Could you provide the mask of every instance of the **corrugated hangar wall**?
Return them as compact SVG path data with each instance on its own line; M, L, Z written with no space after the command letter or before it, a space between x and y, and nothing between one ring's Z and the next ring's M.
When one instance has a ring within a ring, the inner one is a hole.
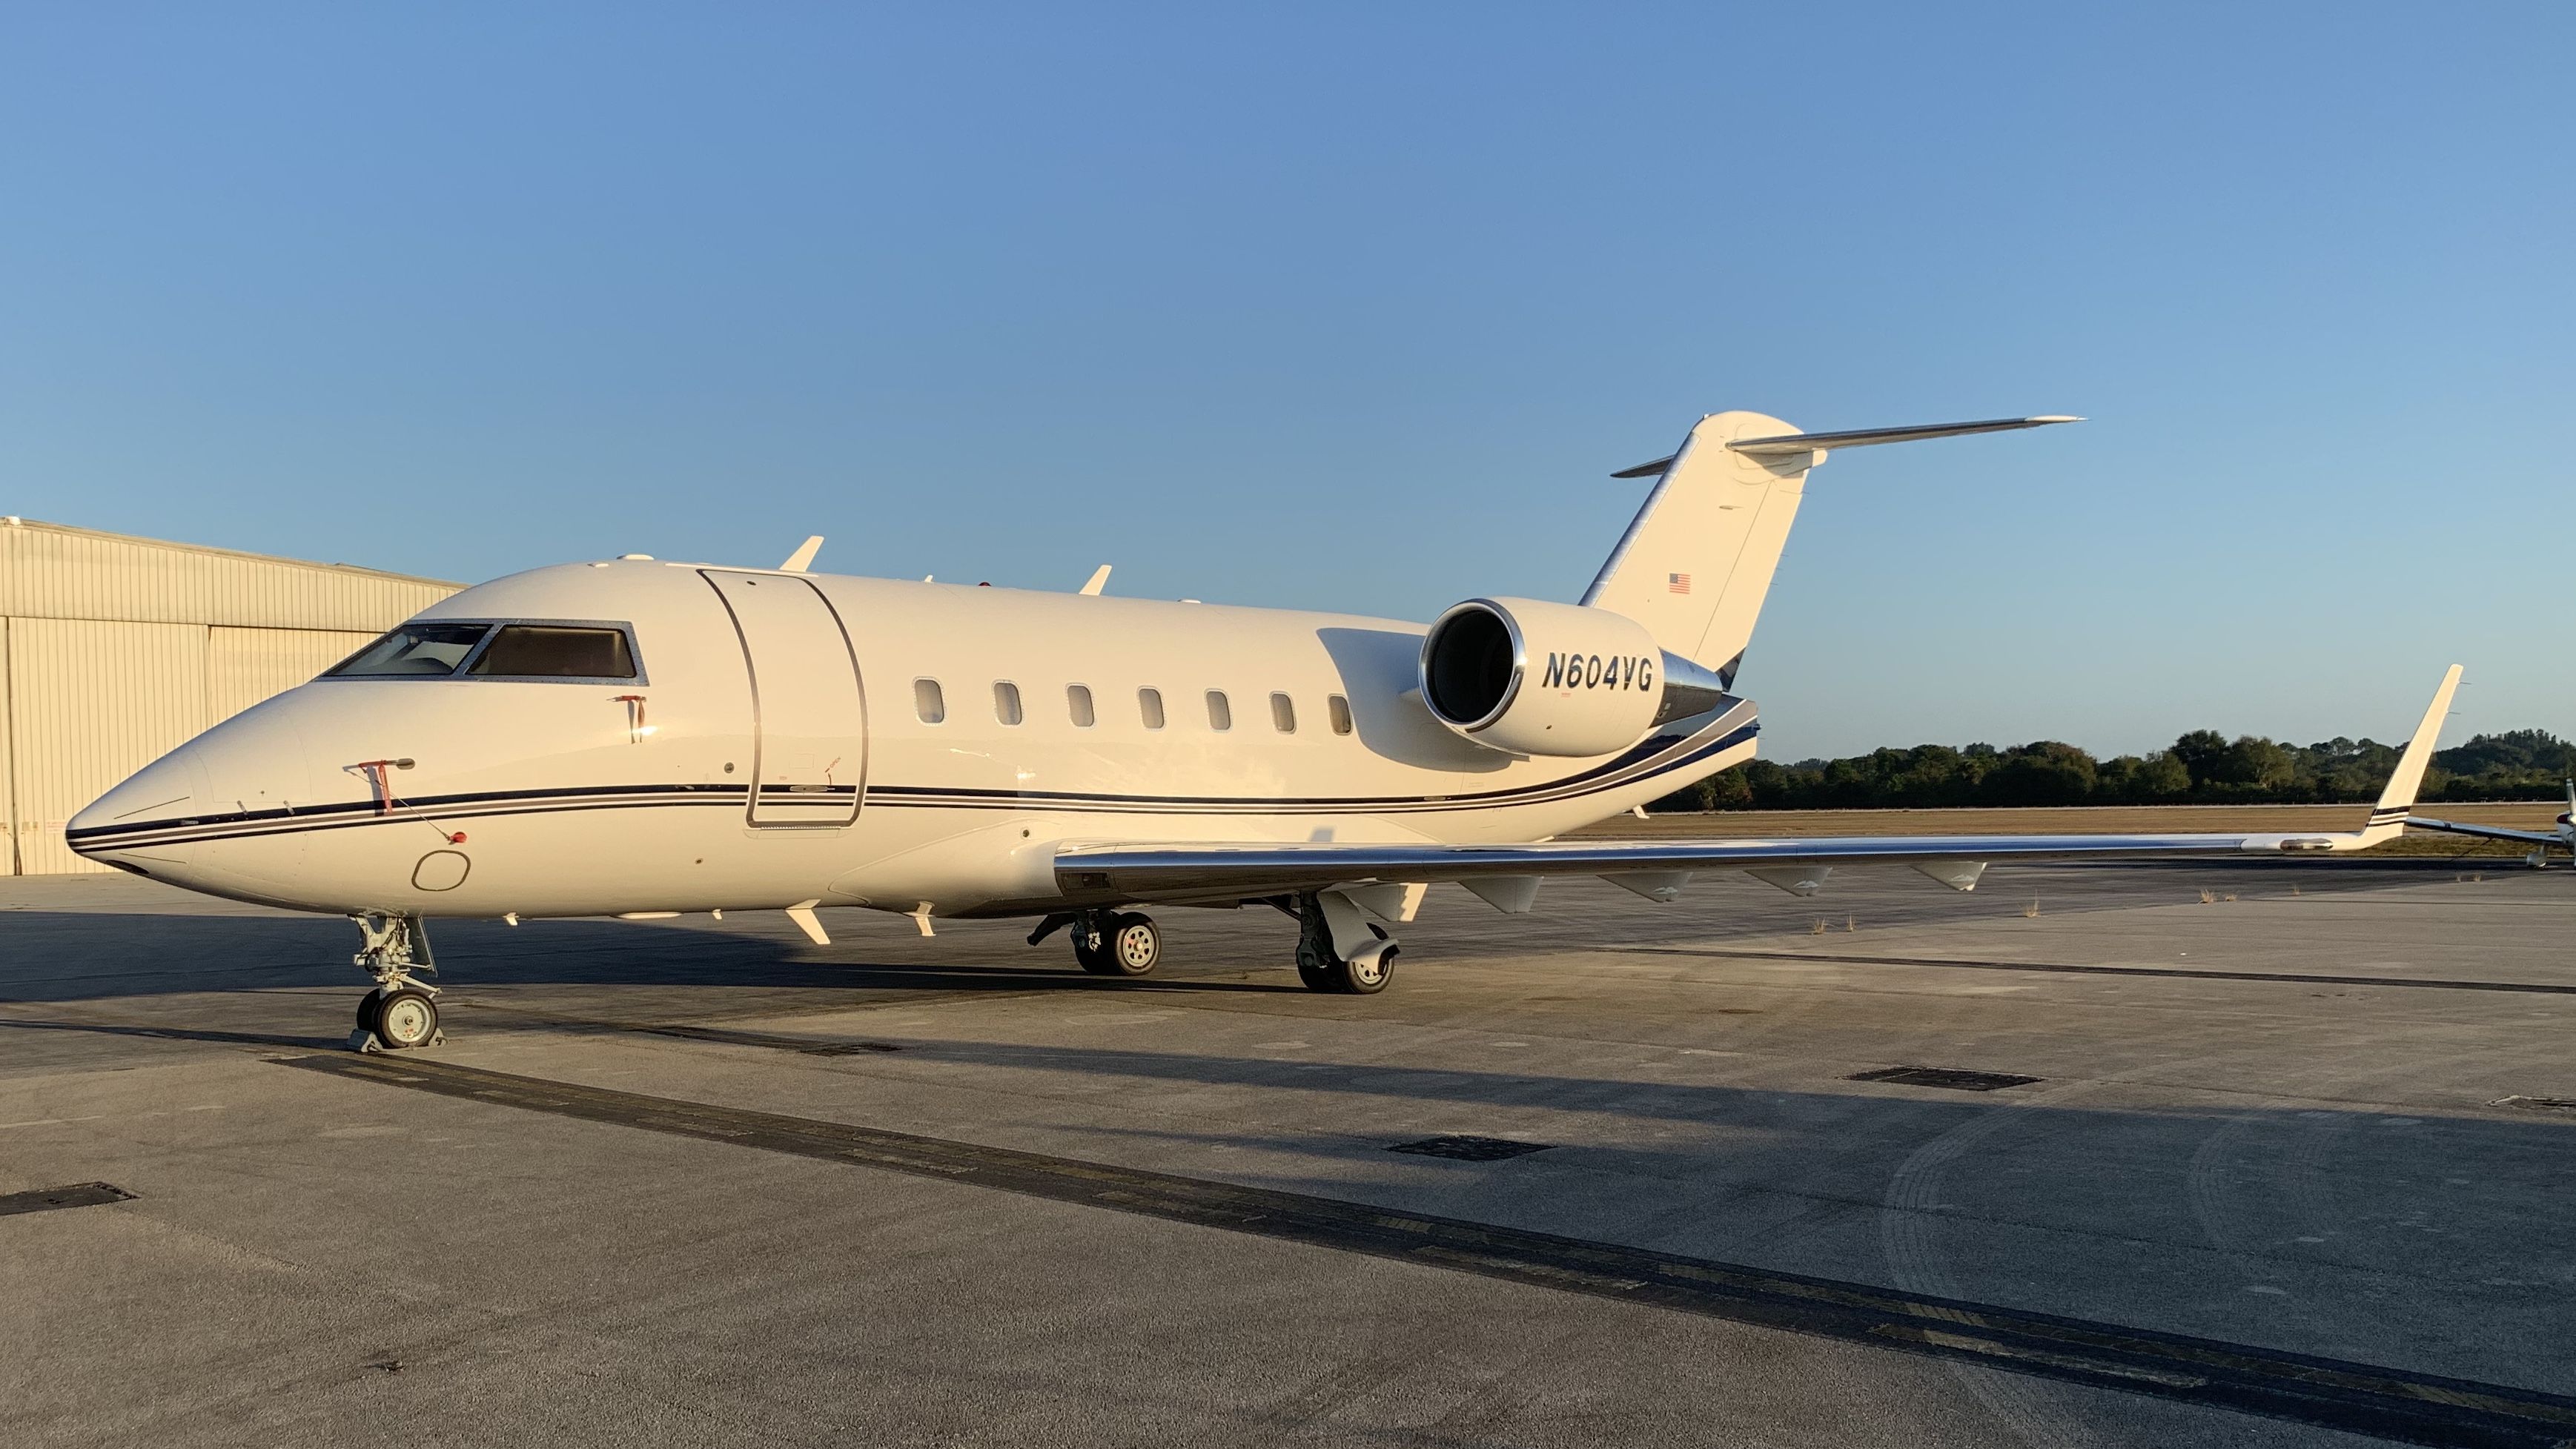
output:
M63 828L73 814L133 771L225 718L313 677L391 626L461 587L442 581L198 547L9 518L0 520L0 806L12 875L101 870L65 848Z

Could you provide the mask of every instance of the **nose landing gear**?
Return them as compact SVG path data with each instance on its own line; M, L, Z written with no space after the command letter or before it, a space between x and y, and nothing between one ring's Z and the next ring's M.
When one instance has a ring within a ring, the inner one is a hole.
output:
M362 932L362 945L352 962L375 978L376 988L360 1002L349 1048L362 1052L413 1049L442 1044L435 998L439 990L411 974L436 975L424 922L417 916L365 913L352 916Z

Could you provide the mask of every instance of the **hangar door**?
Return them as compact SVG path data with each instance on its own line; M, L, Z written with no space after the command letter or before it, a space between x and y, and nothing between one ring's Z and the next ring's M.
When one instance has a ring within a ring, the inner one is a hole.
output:
M214 722L206 716L206 635L203 625L17 617L8 622L8 731L12 738L18 869L30 874L105 870L68 850L63 833L69 818L143 765L177 747Z
M836 611L809 580L788 574L700 570L728 609L742 644L750 679L754 719L753 792L748 819L753 826L834 827L848 825L857 815L865 772L864 703L853 649Z

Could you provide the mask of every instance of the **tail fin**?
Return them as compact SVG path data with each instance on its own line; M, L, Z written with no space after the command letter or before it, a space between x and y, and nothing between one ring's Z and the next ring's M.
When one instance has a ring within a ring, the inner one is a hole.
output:
M1581 602L1630 617L1645 625L1660 647L1716 671L1729 682L1753 628L1799 505L1806 474L1830 449L2024 428L2079 419L2040 417L1834 433L1802 433L1784 422L1758 413L1735 411L1703 417L1675 455L1613 476L1658 476L1658 482Z
M2404 828L2462 674L2462 665L2450 666L2373 810L2355 849L2396 837Z

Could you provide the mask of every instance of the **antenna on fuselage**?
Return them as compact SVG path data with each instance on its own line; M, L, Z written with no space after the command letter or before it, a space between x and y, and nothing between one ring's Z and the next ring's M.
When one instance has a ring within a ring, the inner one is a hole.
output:
M1083 586L1079 589L1078 594L1086 596L1100 596L1113 567L1105 563L1098 567Z
M782 572L802 573L807 571L824 541L824 536L816 535L807 538L779 567Z

